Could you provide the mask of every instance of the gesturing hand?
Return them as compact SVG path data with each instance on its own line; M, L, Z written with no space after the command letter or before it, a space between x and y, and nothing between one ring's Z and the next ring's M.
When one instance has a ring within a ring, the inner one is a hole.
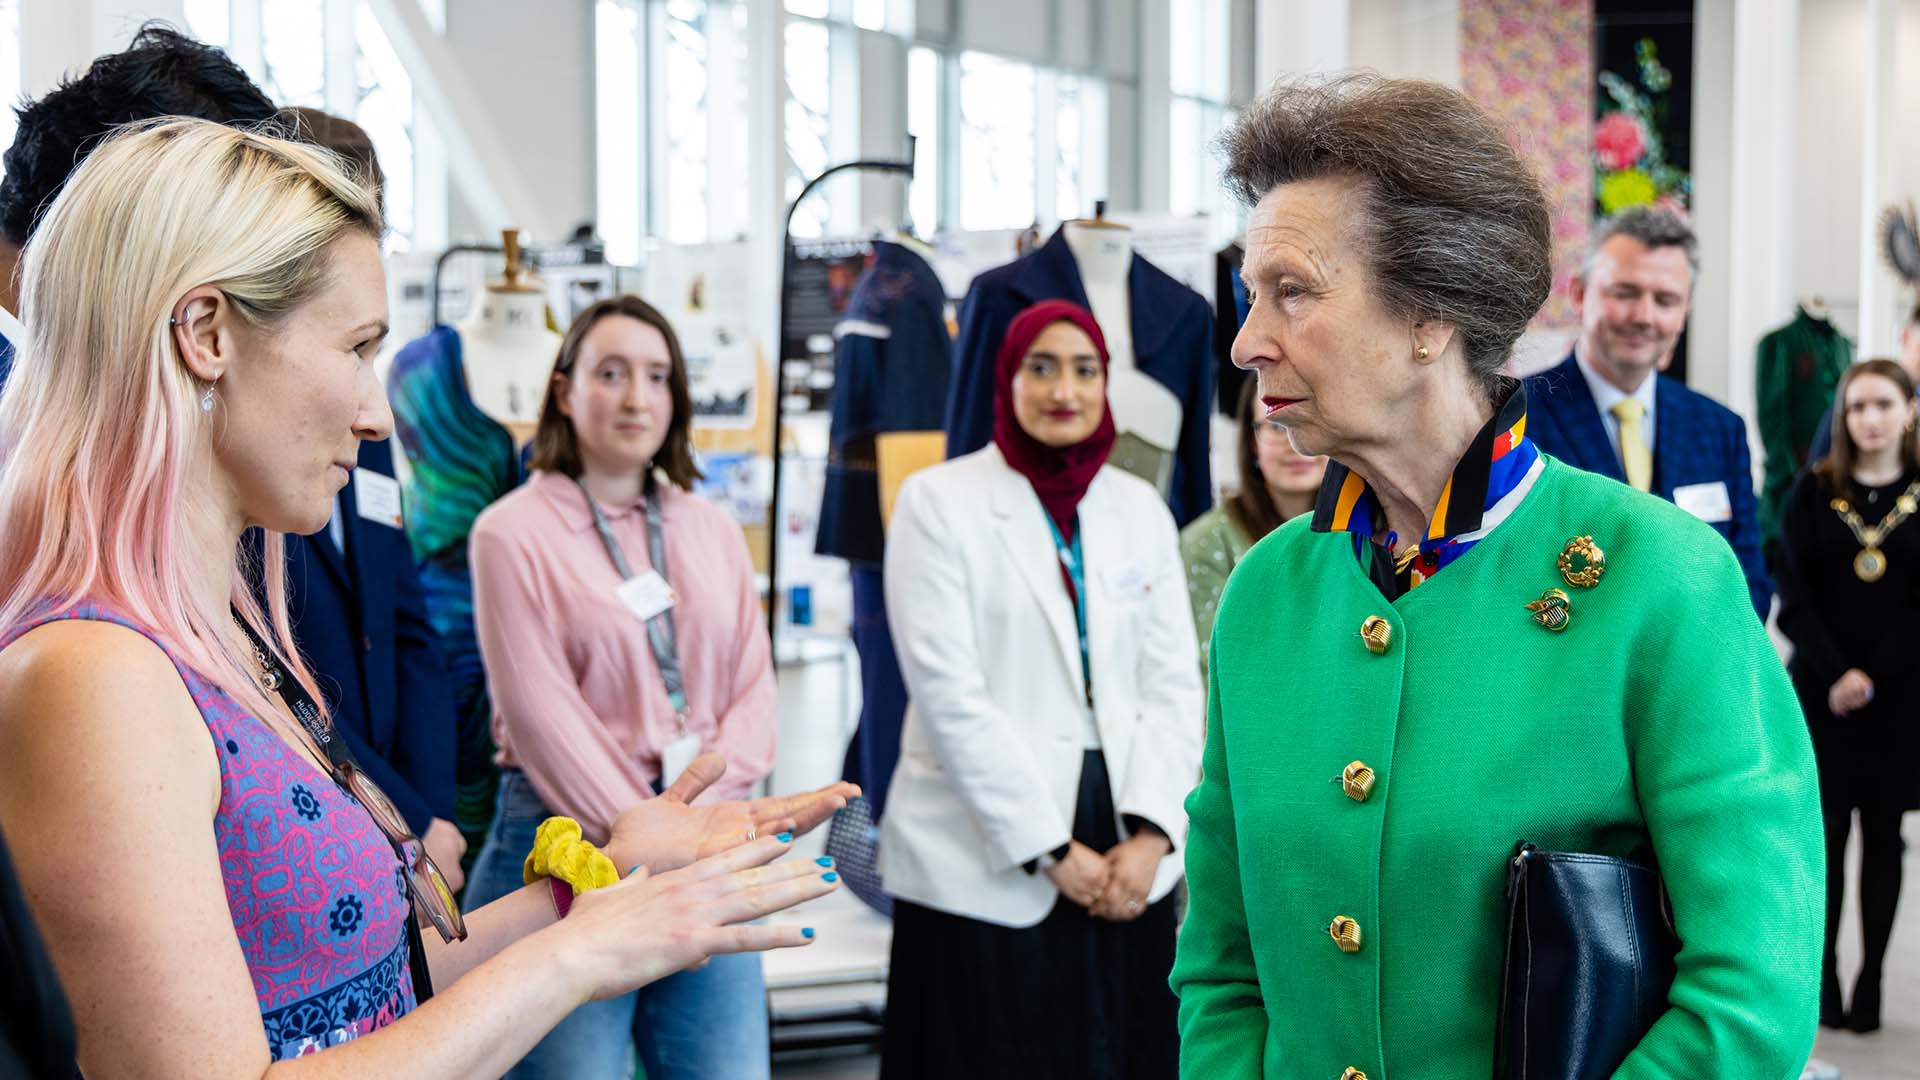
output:
M467 843L457 827L445 819L432 818L425 834L420 837L425 850L440 870L450 889L458 893L464 882L461 860L467 849Z
M816 864L804 861L771 862L792 848L791 844L768 836L678 870L653 875L641 868L614 885L579 894L568 916L539 933L560 936L585 998L600 999L618 996L670 974L699 965L713 955L802 946L813 941L810 931L791 925L743 925L837 889Z
M1872 701L1874 694L1874 686L1870 677L1858 668L1848 670L1834 683L1829 692L1829 707L1835 716L1844 716L1860 709Z
M861 791L857 786L842 782L805 793L743 801L724 801L693 808L689 804L725 774L725 760L712 752L700 754L664 793L624 811L613 823L606 852L623 871L638 863L657 873L678 868L761 837L787 832L803 835L825 821Z
M1106 860L1090 848L1074 840L1070 844L1067 856L1046 869L1046 873L1063 895L1078 906L1090 908L1107 887L1110 869Z
M1118 922L1132 921L1144 913L1148 897L1160 861L1171 852L1171 843L1160 833L1143 831L1115 846L1105 856L1110 868L1108 885L1090 911L1096 917Z

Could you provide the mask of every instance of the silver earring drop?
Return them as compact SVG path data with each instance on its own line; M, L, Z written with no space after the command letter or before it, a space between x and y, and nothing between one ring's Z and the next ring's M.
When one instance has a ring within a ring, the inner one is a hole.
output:
M199 408L204 413L210 413L214 411L215 403L213 385L209 383L199 401Z

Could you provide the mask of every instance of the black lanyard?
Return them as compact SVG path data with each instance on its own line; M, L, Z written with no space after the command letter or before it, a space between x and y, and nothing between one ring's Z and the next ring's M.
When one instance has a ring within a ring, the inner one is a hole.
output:
M288 671L280 670L273 658L273 654L252 628L236 611L233 618L246 635L263 667L272 673L273 684L268 691L278 693L308 734L322 750L338 784L338 773L343 766L359 767L350 751L331 724L324 719L318 706L300 683Z
M684 732L687 707L682 671L677 653L677 637L671 605L646 620L647 637L663 682L680 727ZM645 501L644 519L647 531L649 554L653 569L665 581L668 575L663 516L657 485L649 480ZM595 527L614 566L624 583L635 576L620 544L598 503L579 478L574 478L592 514Z
M336 729L326 721L312 697L290 671L281 669L273 660L273 654L249 624L234 610L233 616L255 650L264 670L270 671L277 682L270 690L277 692L309 735L321 748L331 767L331 777L338 788L351 799L358 802L342 779L342 768L349 767L364 773ZM409 949L409 960L417 1005L427 1002L434 994L430 972L411 892L403 888L402 893L408 901L409 911L406 921ZM395 847L395 856L407 870L405 854Z

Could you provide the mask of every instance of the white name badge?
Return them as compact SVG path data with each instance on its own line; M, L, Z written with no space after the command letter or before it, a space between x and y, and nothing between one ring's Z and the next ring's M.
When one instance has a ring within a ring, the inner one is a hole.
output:
M1731 521L1732 510L1728 488L1723 481L1678 486L1674 491L1674 501L1677 506L1705 522L1713 523Z
M396 529L403 528L402 498L399 482L391 477L368 470L356 469L354 473L355 499L357 512L362 518Z
M1109 594L1124 599L1140 599L1150 593L1151 583L1140 567L1130 565L1110 569L1102 575Z
M616 589L616 596L642 621L648 620L677 605L677 594L663 577L656 571L650 569L621 583Z
M676 738L663 749L661 781L663 789L672 785L698 755L701 749L701 739L696 735L689 733Z

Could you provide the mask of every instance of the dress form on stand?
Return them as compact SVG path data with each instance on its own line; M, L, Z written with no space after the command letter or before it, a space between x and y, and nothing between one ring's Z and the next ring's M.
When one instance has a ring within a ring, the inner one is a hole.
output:
M562 338L548 327L545 289L540 281L523 265L517 229L505 229L502 234L506 260L503 277L488 282L467 318L457 327L469 393L476 406L507 428L519 444L531 439Z
M1157 380L1137 371L1133 346L1130 281L1133 257L1130 228L1104 220L1103 205L1094 218L1066 221L1061 230L1074 257L1091 310L1102 331L1109 353L1108 398L1118 437L1110 462L1152 483L1165 496L1170 490L1173 463L1184 416L1179 397Z
M1135 366L1132 344L1129 282L1133 253L1130 227L1109 222L1102 215L1095 218L1070 220L1063 225L1065 239L1078 267L1091 310L1105 337L1112 367L1130 369Z

